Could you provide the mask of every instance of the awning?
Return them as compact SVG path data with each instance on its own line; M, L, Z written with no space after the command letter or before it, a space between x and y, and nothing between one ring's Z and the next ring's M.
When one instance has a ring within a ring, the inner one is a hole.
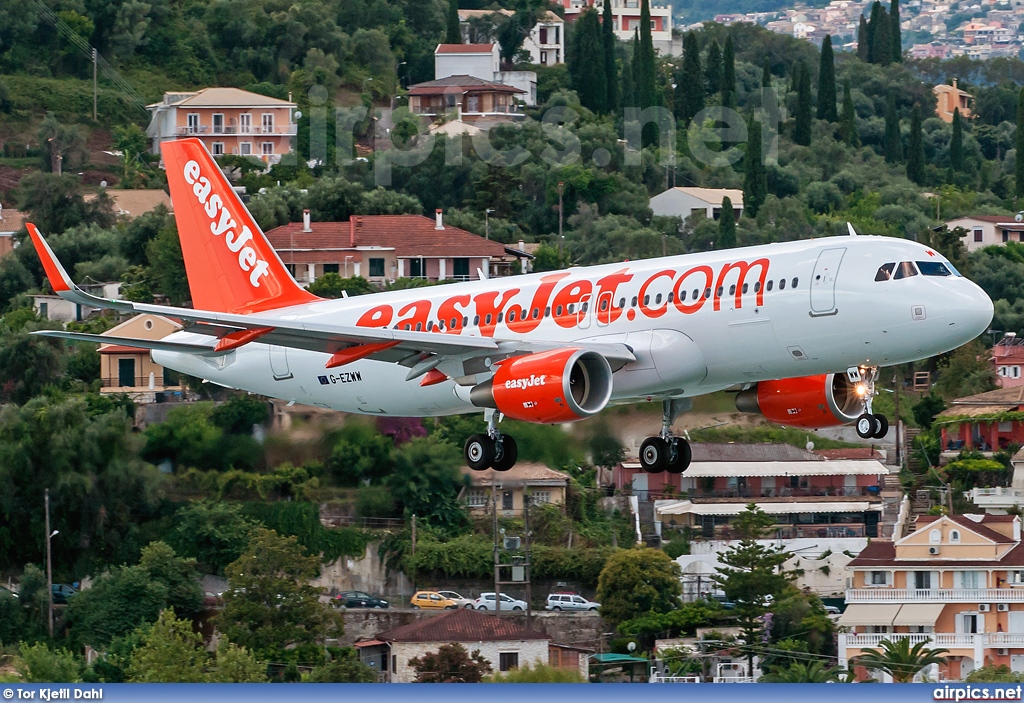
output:
M863 501L819 501L815 502L787 501L785 502L757 502L758 508L768 515L780 515L818 513L857 513L869 511L882 511L882 504ZM656 501L656 512L662 515L681 515L685 514L723 516L734 516L744 512L751 500L732 503L694 503L690 501L665 501Z
M837 623L842 626L890 626L902 606L897 603L892 604L884 603L882 604L852 604L847 606Z
M945 603L915 603L911 604L903 604L899 612L894 619L892 624L899 626L934 626L939 616L945 607Z
M803 461L787 462L783 461L763 462L692 462L682 475L685 477L805 477L816 476L885 475L889 473L888 469L877 460L826 460L822 461Z

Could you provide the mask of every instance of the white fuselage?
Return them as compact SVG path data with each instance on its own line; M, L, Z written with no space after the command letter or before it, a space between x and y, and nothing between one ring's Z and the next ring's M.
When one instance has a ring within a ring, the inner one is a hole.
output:
M934 251L911 241L883 237L849 236L767 245L405 290L302 305L261 314L279 319L369 327L394 327L445 334L479 335L501 340L525 339L570 345L584 341L625 343L637 358L613 373L613 403L645 398L696 396L743 383L840 371L859 365L888 365L916 360L954 349L984 332L992 319L992 302L978 286L961 276L915 276L876 282L876 274L882 264L920 261L949 263ZM423 388L418 380L407 381L408 366L366 359L326 370L329 354L251 343L217 358L162 351L151 352L156 363L218 384L304 404L352 412L404 416L432 416L476 411L451 380ZM209 342L209 337L180 331L172 339Z

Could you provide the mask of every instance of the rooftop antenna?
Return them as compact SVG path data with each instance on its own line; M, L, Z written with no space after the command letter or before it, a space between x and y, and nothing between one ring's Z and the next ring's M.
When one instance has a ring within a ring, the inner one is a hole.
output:
M850 236L859 236L850 222L847 222L848 232Z

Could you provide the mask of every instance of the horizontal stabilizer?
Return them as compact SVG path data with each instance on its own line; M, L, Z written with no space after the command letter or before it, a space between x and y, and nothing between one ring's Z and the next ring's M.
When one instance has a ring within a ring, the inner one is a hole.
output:
M161 340L139 339L134 338L92 334L55 330L43 330L30 333L36 335L103 344L114 344L146 349L206 355L215 355L225 352L218 352L213 345L203 345Z

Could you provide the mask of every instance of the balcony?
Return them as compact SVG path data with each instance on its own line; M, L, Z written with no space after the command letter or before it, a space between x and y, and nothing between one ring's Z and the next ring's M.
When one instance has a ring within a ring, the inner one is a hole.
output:
M954 633L865 633L863 634L841 634L845 639L845 647L870 649L879 647L882 640L891 641L909 639L911 645L924 643L932 647L957 648L991 647L1010 648L1024 648L1024 633L980 633L976 634ZM840 645L841 649L843 645L842 639Z
M1024 602L1024 589L901 589L881 587L875 588L850 589L846 591L846 603L903 603L922 602L967 603Z
M245 126L241 127L231 126L214 126L204 125L189 127L179 127L176 131L176 136L248 136L293 136L297 134L297 125L291 124L280 126Z
M972 501L980 508L988 507L1003 508L1009 508L1024 502L1024 490L1005 487L1000 487L996 488L976 488L971 491L970 496Z

